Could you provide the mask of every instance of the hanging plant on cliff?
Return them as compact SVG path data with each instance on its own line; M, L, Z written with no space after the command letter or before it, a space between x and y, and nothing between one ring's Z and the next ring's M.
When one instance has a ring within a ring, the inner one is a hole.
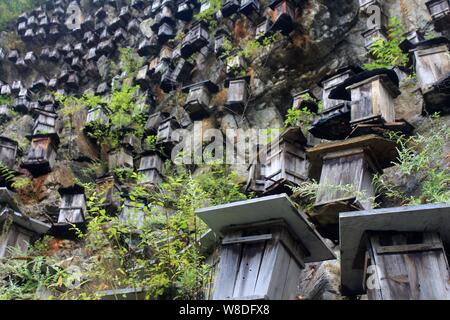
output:
M372 62L365 64L363 67L368 70L372 70L382 68L391 68L396 66L401 67L406 67L409 60L408 54L403 52L400 46L401 42L405 40L405 31L399 19L395 17L392 17L389 22L388 35L388 40L380 37L376 38L374 43L372 44L369 52L374 57Z

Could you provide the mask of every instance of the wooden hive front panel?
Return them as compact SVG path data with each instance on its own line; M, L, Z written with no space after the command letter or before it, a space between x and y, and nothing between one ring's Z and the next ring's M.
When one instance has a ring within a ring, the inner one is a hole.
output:
M114 152L111 152L108 157L108 166L110 171L118 167L126 167L133 168L133 160L132 155L128 152L122 147L120 149Z
M86 204L84 194L66 194L62 196L62 201L58 218L58 223L80 223L84 222L85 217L83 216L86 211Z
M293 300L298 292L298 282L294 279L299 279L300 273L304 266L301 257L295 256L295 250L288 244L293 242L288 240L289 235L283 232L260 229L259 232L244 233L240 232L228 234L223 241L218 269L218 274L215 282L213 300L224 299L277 300Z
M450 56L447 45L442 45L442 46L421 50L415 51L415 58L416 62L415 66L418 80L422 91L424 93L430 89L433 85L450 71Z
M431 2L428 5L428 9L433 19L438 19L447 14L450 12L450 5L448 0L439 0Z
M371 182L372 176L365 159L364 151L361 149L355 149L346 151L333 153L324 157L318 192L317 193L315 206L319 206L338 202L351 201L357 197L357 193L362 192L365 194L365 198L369 198L375 194Z
M27 249L31 240L32 236L31 232L12 223L9 227L5 228L5 223L2 224L0 224L0 229L2 232L0 235L0 258L7 258L9 255L9 248L14 248L18 249L24 253Z
M246 81L244 80L232 80L234 81L230 81L230 82L228 90L228 95L227 104L230 105L239 105L243 106L247 102L248 96L248 86Z
M330 99L329 96L332 90L335 88L340 84L350 77L350 73L346 72L347 73L340 74L333 77L323 82L323 98L322 96L323 104L323 111L325 112L347 101L342 100Z
M269 150L268 156L264 164L265 191L269 191L281 184L289 183L290 184L297 185L307 180L309 166L304 151L287 142L283 142L278 149Z
M442 241L437 233L429 233L369 233L368 240L367 265L375 265L377 272L375 273L377 286L368 287L369 299L376 300L450 300L450 283L448 262Z
M14 143L11 141L5 140L0 138L0 163L1 163L11 169L14 167L17 150L18 146Z

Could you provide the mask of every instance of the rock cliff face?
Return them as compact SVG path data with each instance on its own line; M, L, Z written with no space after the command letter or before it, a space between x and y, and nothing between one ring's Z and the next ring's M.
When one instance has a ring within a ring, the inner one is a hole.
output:
M212 111L200 120L205 128L217 128L224 133L231 128L281 128L296 93L309 89L316 97L322 97L322 89L317 83L325 76L347 65L361 65L370 60L361 33L367 30L368 16L361 11L358 0L307 0L294 3L295 16L293 31L247 57L245 70L249 77L249 97L243 109L233 109L226 106L228 90L224 82L233 75L227 72L227 60L214 53L215 33L219 28L226 30L233 46L242 48L255 39L258 24L273 14L266 0L259 1L259 15L236 13L226 18L219 12L206 19L210 26L205 36L207 43L183 58L194 66L180 82L170 78L183 59L176 51L184 46L199 16L182 20L176 13L181 2L162 0L162 6L153 5L158 1L74 1L50 1L21 17L0 33L0 84L11 87L20 80L19 89L10 93L13 100L6 108L15 110L8 121L3 121L0 126L0 134L19 143L15 171L30 178L31 183L16 193L19 210L25 215L48 223L59 211L62 199L57 189L71 187L77 180L94 181L104 172L91 172L92 163L107 163L109 146L100 146L84 132L88 111L85 107L72 115L68 115L47 95L57 91L66 95L80 96L89 91L107 97L115 79L127 79L131 84L142 83L140 93L145 96L149 115L162 111L174 116L182 127L192 132L194 126L192 114L187 113L181 102L187 97L180 97L182 88L208 79L219 87L209 103ZM47 108L51 112L53 108L57 115L54 131L59 138L55 161L50 171L34 174L22 164L32 148L30 141L38 111ZM308 265L301 277L299 297L306 299L341 299L339 288L339 261L332 261L321 264ZM433 30L424 0L382 0L385 15L399 17L406 30ZM418 131L424 131L423 99L414 79L401 82L401 94L395 101L396 115L414 125ZM136 60L140 55L147 66L161 56L163 45L168 45L170 54L159 61L162 73L146 71L137 75L128 75L115 71L120 63L119 48L133 47ZM415 182L388 169L386 175L413 192ZM247 165L234 166L244 183L247 178ZM19 111L17 100L23 92L27 105L24 111ZM323 141L309 134L308 140L310 147ZM80 248L75 253L65 249L67 256L83 254ZM200 10L198 4L194 9L194 14ZM16 49L19 58L13 56Z

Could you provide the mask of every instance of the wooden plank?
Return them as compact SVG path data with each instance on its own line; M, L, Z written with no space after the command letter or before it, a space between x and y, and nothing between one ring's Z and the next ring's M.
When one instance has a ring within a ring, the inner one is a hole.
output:
M267 296L272 300L279 300L283 297L283 293L287 274L289 267L289 262L291 258L287 250L282 245L278 245L277 256L272 275L270 282L269 290Z
M438 244L427 244L423 243L425 244L413 244L407 245L387 246L383 247L383 246L378 247L376 253L380 255L381 254L389 254L406 253L410 253L418 251L429 251L442 250L444 249L442 245Z
M222 241L222 245L227 245L231 244L242 243L259 242L269 240L273 238L272 234L266 234L262 235L252 236L243 237L239 237L231 238Z
M291 300L295 299L296 296L298 296L299 288L299 281L302 268L299 266L294 258L291 258L289 262L289 267L288 269L282 296L280 300Z
M221 251L220 260L218 268L218 275L214 286L214 290L213 299L216 300L225 299L233 297L233 294L237 275L241 262L242 248L242 244L234 244L222 248ZM228 235L232 236L238 236L242 234L241 232L236 232Z
M267 241L264 251L259 272L257 281L256 285L254 289L254 294L261 296L267 296L273 273L275 271L275 264L277 256L278 251L281 245L272 239L273 240Z
M233 295L235 297L240 297L253 296L255 288L257 284L258 276L260 269L263 256L264 250L266 243L264 242L259 242L255 243L249 243L243 244L242 259L236 280L236 284Z

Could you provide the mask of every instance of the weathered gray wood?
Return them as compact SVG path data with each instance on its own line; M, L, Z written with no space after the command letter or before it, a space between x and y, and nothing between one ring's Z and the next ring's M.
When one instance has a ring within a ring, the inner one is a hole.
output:
M63 194L58 219L58 223L81 223L85 221L86 203L84 194Z
M237 237L233 238L231 237L226 240L224 240L222 241L222 245L226 245L238 243L260 242L264 242L264 241L272 239L272 234L265 234L263 235L250 236L242 237Z
M378 118L382 122L395 122L395 116L394 99L400 94L398 89L386 76L376 76L346 88L351 91L352 102L351 109L351 121L353 124L367 121L373 121Z
M261 261L263 257L265 242L259 242L255 243L244 243L242 251L242 256L239 270L238 270L235 288L234 287L233 297L245 297L254 295L254 289L258 280L258 274L260 266Z
M133 158L131 154L125 148L121 147L117 150L111 151L108 155L108 166L110 171L111 171L115 168L120 167L126 167L133 168L134 166Z
M369 250L372 259L379 270L378 279L380 286L381 298L385 300L420 300L450 299L450 290L448 264L445 253L440 239L437 233L423 233L423 244L432 245L432 249L424 247L420 250L415 252L398 252L378 254L379 249L383 247L382 241L392 240L394 246L405 245L407 240L405 234L388 234L378 233L369 236L370 245ZM437 251L434 247L437 243L441 245L441 249Z
M1 163L11 169L14 167L17 151L18 147L18 143L12 140L5 137L0 137L0 163Z
M244 226L250 224L273 222L282 219L289 227L296 241L300 241L307 252L304 258L304 262L312 262L333 259L334 255L314 228L309 222L305 214L297 209L286 194L280 195L270 196L243 201L207 208L197 210L196 213L218 236L226 236L226 230L233 226Z
M235 279L236 279L240 264L240 259L242 251L242 244L235 244L227 246L221 248L220 262L218 268L218 275L214 287L213 300L221 299L225 299L233 297L233 295L235 284ZM233 236L237 236L243 234L239 232L240 233L234 233Z
M450 56L447 43L442 45L430 48L420 49L414 51L416 73L422 92L425 93L429 91L431 87L449 72L450 72Z
M428 232L437 232L442 237L443 243L449 243L450 239L449 204L431 204L425 205L382 209L341 213L340 218L341 267L341 272L342 290L344 294L349 295L360 294L364 292L363 286L364 274L366 270L364 266L364 253L367 247L364 238L365 231L380 232L388 231L391 232L415 232L419 233ZM389 256L392 254L382 254L379 256ZM430 251L431 252L440 252L435 250ZM397 245L394 241L392 245ZM418 252L411 252L415 254Z

